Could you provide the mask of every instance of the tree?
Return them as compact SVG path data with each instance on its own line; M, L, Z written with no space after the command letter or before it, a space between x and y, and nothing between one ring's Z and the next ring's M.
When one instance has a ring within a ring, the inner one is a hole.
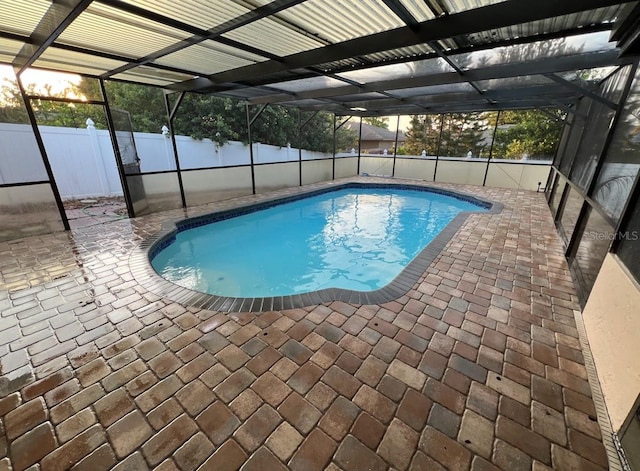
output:
M130 113L134 130L138 132L159 133L164 125L168 122L164 101L163 93L161 89L154 87L120 82L108 81L105 86L110 107L127 111ZM96 81L83 79L80 85L82 91L94 89L97 85Z
M29 121L19 90L15 81L12 81L7 78L4 78L0 87L0 104L3 104L0 108L0 122L7 123L28 123Z
M409 155L420 155L424 149L427 155L436 155L438 148L438 142L440 131L440 115L412 115L409 128L406 134L406 139L404 149Z
M427 155L434 155L458 157L465 157L470 150L475 157L484 155L488 146L486 133L488 126L488 117L486 113L451 113L442 115L413 115L407 133L407 140L405 146L410 154L419 155L424 149Z
M31 103L38 125L77 127L85 127L87 118L92 118L98 127L106 127L106 121L101 106L78 103L64 103L43 99L33 99ZM29 119L16 81L5 78L0 88L0 122L11 123L28 123ZM27 83L24 88L27 95L36 95L53 97L76 96L83 96L77 86L70 82L62 92L54 93L50 85L39 86L34 83Z
M497 158L520 159L526 156L531 159L550 158L554 156L562 127L562 122L539 110L520 110L516 111L501 111L499 125L495 136L493 156ZM560 110L550 111L559 118L564 115Z

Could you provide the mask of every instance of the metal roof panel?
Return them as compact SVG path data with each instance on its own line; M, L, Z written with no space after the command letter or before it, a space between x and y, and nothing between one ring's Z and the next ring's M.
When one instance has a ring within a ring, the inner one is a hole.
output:
M399 0L403 5L412 15L416 20L420 22L435 18L435 16L433 12L428 6L426 1L422 0Z
M573 36L564 38L552 39L523 44L517 44L467 53L458 54L450 56L461 68L467 70L479 67L486 67L501 64L536 60L545 58L604 51L615 49L615 44L609 42L609 32L605 31Z
M252 64L266 59L262 57L242 51L238 49L221 44L214 41L208 40L199 44L193 45L157 59L155 63L166 65L181 69L195 71L201 74L212 74Z
M533 36L540 34L552 33L564 30L578 28L597 24L613 22L619 14L623 6L615 6L611 7L603 8L548 19L520 24L507 27L483 31L465 36L462 40L474 45L486 44L488 42L504 41L509 39Z
M365 69L351 71L338 74L339 76L363 83L420 76L424 76L444 72L455 72L442 58L434 58L417 61L413 61L397 64L384 65Z
M462 11L469 10L493 4L500 3L505 0L442 0L448 14L449 13L457 13Z
M207 30L249 12L251 9L236 2L228 0L209 1L205 0L122 0L125 2L169 17L176 20Z
M276 14L275 17L283 20L291 25L304 31L328 43L335 43L404 26L403 22L386 6L382 0L360 0L356 2L352 0L308 0Z
M473 92L474 90L472 86L467 83L455 83L451 84L446 84L423 87L394 90L388 90L389 94L402 98L418 97L439 94L457 93L466 92Z
M11 63L15 57L21 49L24 44L23 42L0 37L0 62Z
M347 85L345 82L328 77L322 76L308 78L277 83L268 84L269 87L290 92L299 92L319 89L339 87Z
M193 78L192 76L175 72L157 69L146 66L139 66L127 71L117 74L112 77L114 79L124 80L141 83L144 83L163 86Z
M30 36L33 31L40 21L43 16L51 5L51 1L41 0L6 0L0 2L0 31Z
M47 68L93 75L98 75L126 64L123 62L82 53L55 48L48 48L38 59L33 65L35 67Z
M85 11L60 35L58 42L86 48L140 58L164 48L190 36L188 33L142 18L102 4L94 3Z
M301 33L270 18L264 18L231 31L223 36L234 40L279 56L285 56L320 47L324 45L324 43Z

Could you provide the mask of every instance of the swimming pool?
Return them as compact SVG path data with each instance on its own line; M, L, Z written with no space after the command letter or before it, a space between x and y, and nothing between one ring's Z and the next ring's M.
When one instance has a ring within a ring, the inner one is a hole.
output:
M184 224L150 252L151 264L158 273L171 282L188 289L223 297L238 298L260 298L289 296L340 290L364 293L378 292L393 282L402 282L401 274L459 214L487 211L492 205L473 198L422 187L387 185L348 185L293 200L276 201L268 207L254 207Z

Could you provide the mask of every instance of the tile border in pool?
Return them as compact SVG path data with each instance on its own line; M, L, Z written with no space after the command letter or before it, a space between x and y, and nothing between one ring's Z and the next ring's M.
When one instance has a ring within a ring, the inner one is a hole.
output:
M431 186L402 183L373 183L355 182L337 183L329 182L328 186L299 192L293 195L281 196L276 195L266 200L184 219L165 221L158 233L145 239L137 250L132 253L129 260L130 269L137 282L152 293L189 307L225 312L260 312L298 308L312 305L338 301L359 304L380 304L397 299L407 293L424 273L429 266L471 214L496 214L502 211L503 207L501 203L487 201L465 193ZM321 194L349 188L406 189L441 194L472 203L485 208L486 212L462 211L410 262L394 280L384 287L375 291L363 292L337 288L332 288L301 294L260 298L238 298L213 295L184 288L161 277L153 268L150 261L157 253L171 243L178 232L210 223L253 212Z

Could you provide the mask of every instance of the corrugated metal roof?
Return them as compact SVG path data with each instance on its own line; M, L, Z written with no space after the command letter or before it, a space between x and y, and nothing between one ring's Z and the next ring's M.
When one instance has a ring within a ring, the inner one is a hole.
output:
M139 66L124 72L114 75L113 78L117 79L163 86L166 85L187 80L194 77L189 75L152 68L147 66Z
M437 73L448 72L455 72L442 58L433 58L424 60L407 62L399 64L384 65L365 69L351 71L338 74L340 76L362 83L404 78L429 75Z
M530 86L554 84L553 81L541 75L531 75L527 76L522 76L509 78L478 81L474 83L482 90L500 90L518 88Z
M279 56L284 56L320 47L325 43L304 35L269 18L262 19L241 27L225 34L224 37L232 39Z
M454 55L450 56L461 68L466 70L476 68L508 63L530 61L550 57L555 57L581 53L604 51L615 49L615 44L609 42L609 32L603 32L591 33L563 38L545 40L531 43L518 44Z
M182 69L196 71L199 75L206 74L212 74L235 68L252 64L267 59L209 40L199 44L193 45L157 59L155 63L171 66Z
M301 107L306 107L322 105L326 104L327 103L320 100L309 99L307 100L300 100L288 102L284 103L288 106Z
M390 32L388 45L368 35L395 29L404 25L383 0L306 0L228 32L223 36L268 54L283 56L314 50L311 54L301 56L299 61L287 61L254 67L250 74L231 72L218 81L230 81L215 87L195 81L194 88L201 92L223 90L225 94L242 98L274 96L261 101L276 103L282 95L343 86L341 80L310 76L316 70L332 71L353 69L339 76L361 84L397 79L443 74L445 80L456 72L442 59L417 60L434 51L428 44L413 45L412 37ZM186 41L193 34L126 12L131 5L207 31L266 5L274 0L106 0L93 2L57 38L56 45L67 44L97 52L105 52L131 59L132 67L142 58L165 51L170 47L190 44L181 50L160 57L155 64L191 71L183 74L139 65L114 77L119 79L162 85L174 84L199 75L216 74L267 61L268 58L210 40L195 43ZM608 42L609 32L601 32L450 56L465 69L611 50L616 46ZM450 38L442 38L437 42L450 52L458 48L570 30L572 34L581 27L612 22L622 7L614 6ZM61 15L45 15L58 9L66 10L64 3L50 0L0 0L0 34L30 36L38 24L48 21L54 27L60 20ZM99 75L122 66L124 62L68 51L53 45L35 62L33 66ZM397 0L418 21L427 21L442 13L456 13L496 4L502 0ZM326 106L340 111L364 100L374 100L369 113L384 112L389 105L398 110L402 106L380 93L371 92L317 100L301 100L307 106ZM468 83L391 91L399 97L415 97L469 90ZM482 82L478 84L489 90L550 83L545 79L536 77ZM0 38L0 61L13 61L23 42ZM363 55L349 57L349 49L340 43L354 38L365 38L357 49ZM578 11L581 5L572 2L565 11ZM320 49L331 44L339 44L326 54ZM400 83L386 87L403 88L412 83ZM456 30L456 19L451 15L451 31ZM378 50L404 44L412 45L394 49ZM240 88L251 83L256 88ZM434 76L428 83L439 83ZM322 93L308 93L318 98ZM524 19L538 16L525 14ZM564 65L556 70L568 70ZM590 58L604 55L592 54Z
M278 13L275 16L313 35L330 43L335 43L403 26L403 22L391 12L381 0L359 0L355 2L351 0L308 0L295 6Z
M474 92L473 87L467 83L455 83L451 84L446 84L423 87L394 90L388 90L389 94L402 98L406 98L424 96L439 94L470 92Z
M400 1L416 20L422 22L434 18L435 16L431 9L428 6L426 1L422 0L400 0Z
M203 0L124 0L126 3L141 7L153 12L158 13L191 25L207 30L246 13L251 10L250 9L236 2L227 0L226 1L220 0L215 1Z
M245 99L256 98L273 94L273 91L265 90L258 88L246 87L248 88L239 88L219 93L219 95L231 97L241 99Z
M494 29L468 35L462 39L471 44L476 45L492 42L503 41L515 38L527 37L534 35L550 33L597 24L614 21L617 17L623 6L612 6L614 7L602 8L571 15L566 15L539 21L525 23L504 28Z
M5 0L0 2L0 31L30 36L34 29L40 21L42 17L51 5L51 1L41 0Z
M271 84L268 85L269 87L294 93L303 91L343 86L347 85L345 82L328 77L320 76L309 78Z
M380 93L374 92L367 93L363 93L350 95L345 95L339 96L332 98L337 102L344 103L348 103L352 106L357 106L356 103L359 102L369 100L384 99L388 97Z
M102 4L94 3L84 12L60 35L58 42L97 50L110 52L126 56L143 57L166 47L190 36L189 34L130 14Z
M15 57L22 47L24 43L10 39L0 38L0 62L11 63Z
M126 64L122 62L81 53L54 48L48 48L34 64L34 67L51 68L66 71L94 75L98 75Z
M416 56L427 54L433 52L433 50L428 44L418 44L418 45L407 47L389 50L363 56L364 59L373 62L381 62L398 59L409 59Z
M350 58L342 60L324 63L317 66L317 68L323 71L327 72L335 70L343 70L349 67L355 67L360 66L365 63L361 59L357 58Z
M441 0L446 9L448 13L455 13L476 8L493 4L500 3L505 0Z

